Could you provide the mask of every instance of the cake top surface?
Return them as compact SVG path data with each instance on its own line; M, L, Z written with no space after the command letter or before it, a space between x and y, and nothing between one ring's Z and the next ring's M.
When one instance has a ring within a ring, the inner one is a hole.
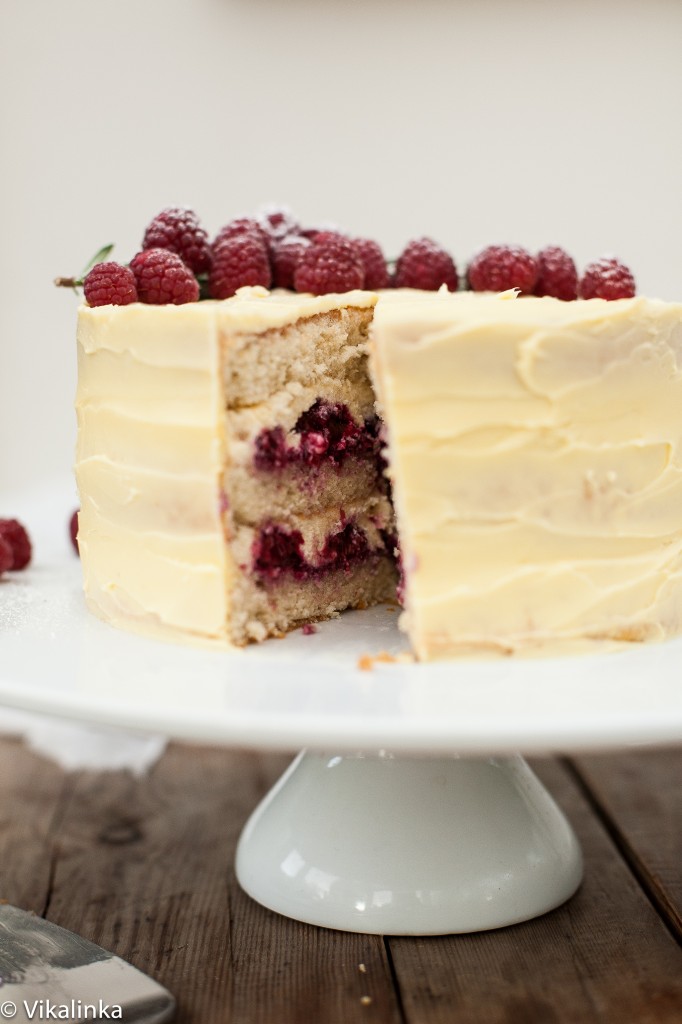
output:
M636 320L644 331L649 317L666 320L677 329L682 318L682 304L641 297L615 300L592 299L567 302L549 297L516 296L516 292L484 293L394 289L377 292L360 290L316 296L257 287L240 289L236 295L226 300L208 300L178 305L152 305L138 302L122 306L80 306L78 339L85 353L105 349L118 352L129 351L132 356L159 365L204 365L212 350L212 339L221 334L240 335L259 334L287 327L303 319L345 308L374 309L373 332L389 332L395 340L413 343L417 334L424 343L445 332L451 337L464 330L471 335L492 328L513 336L558 330L582 335L608 328L621 331Z
M79 315L99 325L113 317L135 320L165 318L196 323L199 318L218 318L221 326L240 331L257 333L291 324L300 319L342 308L370 308L376 305L375 322L394 325L399 322L411 325L418 320L437 329L439 324L456 321L496 323L505 322L528 326L575 325L645 313L647 308L682 310L682 303L671 303L642 296L616 300L592 299L567 302L549 297L518 296L514 290L500 293L425 291L410 289L391 289L378 292L360 290L316 296L283 290L270 291L260 287L245 287L230 299L208 300L180 305L152 305L133 303L126 306L80 306Z
M206 300L178 305L150 305L143 303L134 303L123 306L107 306L90 307L82 304L78 315L100 325L110 318L130 318L130 322L141 321L146 317L150 322L166 318L176 323L183 321L194 324L201 318L219 318L221 326L237 331L257 333L286 326L300 319L342 308L371 308L376 304L378 296L373 292L360 290L316 296L283 290L270 291L260 287L240 289L233 297L223 300Z
M515 290L500 293L450 292L444 291L432 292L404 289L382 292L375 314L375 324L394 327L402 323L411 331L416 323L437 330L442 326L460 322L470 326L478 321L482 324L514 324L531 330L537 328L581 326L609 320L645 315L650 311L662 312L665 308L677 316L682 315L682 303L671 303L642 296L608 301L600 298L567 302L549 297L517 296Z

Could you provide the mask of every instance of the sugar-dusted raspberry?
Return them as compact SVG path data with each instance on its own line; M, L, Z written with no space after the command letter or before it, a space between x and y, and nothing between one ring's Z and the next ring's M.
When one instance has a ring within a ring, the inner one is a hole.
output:
M190 209L182 207L168 207L160 212L150 223L146 229L142 244L142 250L157 249L166 249L178 255L196 275L209 269L211 256L208 235L201 226L196 214Z
M71 542L76 553L79 554L78 533L79 521L78 523L79 509L76 509L72 514L69 521L69 533Z
M268 289L271 285L272 275L268 247L257 234L250 232L226 238L213 248L213 263L209 276L209 292L212 297L218 299L225 299L235 294L238 289L245 286L262 286Z
M547 246L537 254L538 275L533 292L537 296L549 296L566 301L575 300L577 296L578 276L574 260L566 251L557 246Z
M538 275L538 264L534 257L525 249L516 245L490 245L479 252L472 260L468 269L468 281L470 288L476 291L505 291L516 287L524 294L532 294Z
M14 570L24 569L29 563L31 559L32 547L28 533L23 525L17 519L0 519L0 538L10 547L12 554L12 563L8 568Z
M178 255L165 249L155 248L139 252L132 260L130 266L135 278L140 301L149 304L181 304L197 301L199 297L199 285L193 273Z
M579 284L579 293L582 299L598 298L612 300L635 297L636 291L635 281L630 269L616 258L606 256L593 261L586 267Z
M397 261L393 282L395 288L410 288L437 291L444 283L450 291L456 291L458 287L458 277L455 264L450 254L430 238L423 237L408 242Z
M85 301L92 307L111 304L116 305L125 305L138 301L138 294L134 275L129 268L115 262L103 262L97 264L89 271L84 280L83 284Z
M273 283L274 287L293 289L294 273L297 265L304 253L312 244L310 240L302 236L291 235L272 242L271 255L273 275Z
M262 225L256 218L246 217L234 218L220 229L213 242L212 246L213 252L225 240L246 234L255 234L268 247L270 242L270 237Z
M362 261L365 273L364 287L370 290L375 290L389 287L390 279L386 261L382 250L378 243L370 239L360 238L354 238L352 242Z
M273 240L281 239L290 235L298 235L300 231L300 226L289 207L269 204L262 207L258 212L258 222L269 237Z
M0 536L0 575L12 568L14 558L12 549L8 542L4 540Z
M294 287L297 292L309 292L316 295L349 291L364 287L364 267L360 256L351 242L342 236L332 232L320 232L301 258L294 272Z
M344 237L348 237L342 229L337 224L330 222L325 222L312 226L300 228L299 234L314 242L320 234L331 233L335 235L340 235Z

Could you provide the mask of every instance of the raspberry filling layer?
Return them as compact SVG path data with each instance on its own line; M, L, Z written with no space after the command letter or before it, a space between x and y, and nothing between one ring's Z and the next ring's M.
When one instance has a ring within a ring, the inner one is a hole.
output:
M254 466L259 470L275 471L294 466L314 468L327 461L339 466L350 456L378 460L380 454L379 421L375 416L369 419L361 426L355 422L347 406L342 403L332 403L318 398L311 408L301 415L294 426L294 432L299 436L298 443L289 444L285 430L280 426L263 429L255 440Z
M287 531L274 523L261 527L252 545L252 571L264 580L272 582L287 574L297 580L304 580L318 578L332 571L350 571L353 567L369 558L390 553L390 548L371 549L365 534L355 523L347 523L341 530L328 536L315 565L306 560L303 550L303 537L299 530Z

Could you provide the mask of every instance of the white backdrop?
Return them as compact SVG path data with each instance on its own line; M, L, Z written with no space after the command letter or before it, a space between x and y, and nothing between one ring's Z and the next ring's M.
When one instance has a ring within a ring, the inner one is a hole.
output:
M608 250L622 256L634 269L641 292L682 299L682 206L679 200L682 159L682 4L677 0L426 0L73 0L3 0L0 57L4 203L0 231L2 295L0 329L0 494L69 470L73 453L74 328L76 299L51 287L52 277L78 271L100 245L114 240L122 260L134 255L146 222L169 202L193 205L213 232L226 220L267 200L288 201L306 221L331 220L380 240L391 255L414 235L429 233L452 249L461 265L476 248L491 241L515 241L535 248L553 240L566 246L581 263Z

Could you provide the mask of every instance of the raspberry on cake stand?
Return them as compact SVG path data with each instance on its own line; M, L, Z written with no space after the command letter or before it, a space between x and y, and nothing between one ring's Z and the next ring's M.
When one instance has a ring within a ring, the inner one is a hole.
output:
M169 736L260 749L306 748L250 819L242 835L237 858L237 874L245 890L268 907L300 920L338 929L393 934L426 934L479 931L531 918L566 901L580 884L581 853L570 826L518 753L606 749L632 744L672 742L682 740L682 639L602 655L417 664L381 658L405 651L395 611L378 607L320 624L314 636L301 632L240 651L175 645L115 630L85 611L78 563L55 507L70 508L71 495L61 501L52 493L33 502L18 496L8 504L30 525L39 558L21 574L3 576L0 609L0 704L86 721L161 732ZM365 655L375 656L371 671L360 668Z

